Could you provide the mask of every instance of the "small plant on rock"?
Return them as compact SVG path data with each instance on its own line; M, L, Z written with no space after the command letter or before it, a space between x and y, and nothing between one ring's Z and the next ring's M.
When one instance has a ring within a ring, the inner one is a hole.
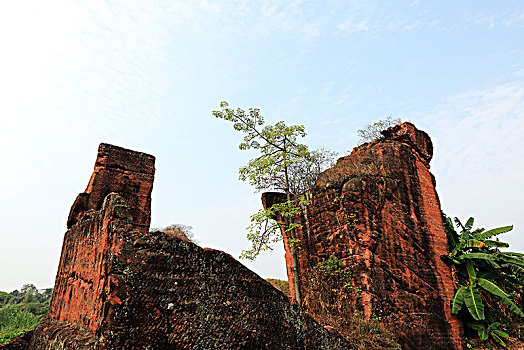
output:
M320 323L338 330L349 342L356 349L393 349L397 345L388 331L384 329L380 323L380 318L374 315L367 321L362 312L357 310L355 306L357 299L361 297L361 290L353 285L353 278L350 272L344 270L342 262L332 254L328 259L321 261L311 269L308 280L307 292L304 298L305 309Z
M496 343L506 348L506 343L501 338L508 338L510 335L503 331L498 329L500 322L496 322L492 323L487 327L483 323L477 322L471 322L467 324L471 329L477 330L479 338L483 341L485 341L489 338L493 339Z
M360 129L357 133L359 137L359 141L358 144L360 145L364 143L371 142L375 140L380 139L382 136L381 132L389 128L397 125L401 123L400 118L396 118L389 116L384 119L367 125L365 129Z

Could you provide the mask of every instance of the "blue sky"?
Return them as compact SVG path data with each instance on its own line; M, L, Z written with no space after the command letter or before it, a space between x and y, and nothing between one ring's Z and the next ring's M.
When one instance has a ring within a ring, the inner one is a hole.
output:
M41 288L53 285L69 210L77 194L85 189L94 165L98 143L105 142L153 154L158 158L153 198L152 226L163 226L173 223L191 224L201 245L224 250L236 257L249 246L244 234L250 215L260 207L259 193L237 179L237 168L255 155L237 150L241 138L228 123L213 118L210 112L226 99L232 106L259 107L270 124L283 119L290 124L305 124L308 134L305 142L312 147L325 146L344 155L357 144L356 130L390 115L411 121L431 135L436 149L432 167L444 211L453 216L474 216L480 226L490 227L514 224L516 230L500 238L510 241L513 250L524 251L524 217L522 213L524 162L524 8L520 1L276 1L22 1L0 3L0 126L0 219L0 290L13 290L30 281ZM282 250L278 245L274 251L247 265L264 277L286 278Z

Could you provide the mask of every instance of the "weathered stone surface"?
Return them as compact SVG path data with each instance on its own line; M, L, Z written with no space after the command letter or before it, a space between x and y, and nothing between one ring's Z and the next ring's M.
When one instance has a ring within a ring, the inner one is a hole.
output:
M99 210L105 197L112 192L118 193L125 198L132 211L133 222L135 226L145 232L149 228L151 209L151 194L155 170L154 165L155 158L150 155L125 149L120 147L102 143L99 148L94 170L85 192L79 194L70 211L67 226L69 228L82 218L84 214L90 210Z
M348 349L347 343L340 335L328 331L303 312L298 305L291 304L286 296L227 254L216 250L201 248L188 241L165 232L148 232L151 190L154 172L154 157L108 145L101 145L94 172L86 192L80 194L72 209L64 242L49 313L31 334L5 346L6 349L305 349Z
M352 273L356 285L362 289L362 297L357 300L357 307L369 318L372 314L381 317L383 325L397 335L404 349L462 349L461 324L457 318L451 316L449 302L453 295L453 287L449 268L439 257L447 252L447 241L441 218L440 202L435 189L435 179L429 171L429 162L432 156L432 144L429 136L408 122L385 131L385 138L356 148L350 155L339 159L335 167L323 173L312 191L312 203L308 207L308 222L302 218L302 229L295 235L300 241L298 250L300 290L303 300L316 297L308 294L308 274L317 264L333 255L342 261L344 268ZM284 237L291 291L293 289L291 263L286 237ZM278 199L276 195L271 195L262 201L267 204Z

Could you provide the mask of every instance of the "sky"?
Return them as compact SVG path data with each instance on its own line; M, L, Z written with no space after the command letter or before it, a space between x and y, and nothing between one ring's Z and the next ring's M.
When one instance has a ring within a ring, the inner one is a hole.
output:
M156 156L156 173L152 199L152 226L159 227L175 223L191 225L199 245L226 251L235 257L251 246L245 237L250 215L260 209L260 193L238 179L238 168L257 154L238 150L242 135L234 131L230 123L214 118L211 113L224 99L233 107L259 107L267 123L305 124L308 135L303 141L313 148L323 146L345 155L358 144L357 130L388 115L410 121L430 135L434 144L434 157L431 164L443 210L464 220L473 215L480 227L490 228L513 224L515 230L499 237L515 251L524 252L524 185L524 8L521 1L336 1L275 0L225 1L124 1L23 0L0 2L0 290L11 291L29 282L41 288L53 287L69 210L78 193L83 192L92 172L99 143L106 142ZM254 263L241 261L264 278L286 278L283 250L279 243L271 253L265 253Z

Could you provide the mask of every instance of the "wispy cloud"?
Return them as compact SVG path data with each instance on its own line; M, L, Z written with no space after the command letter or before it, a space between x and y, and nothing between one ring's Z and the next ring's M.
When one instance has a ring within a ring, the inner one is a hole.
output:
M506 168L516 159L524 160L524 140L522 133L524 122L524 80L518 79L511 82L478 90L467 91L450 98L434 110L432 115L424 118L424 122L437 135L441 143L437 149L439 161L448 164L455 162L459 164L465 164L460 173L468 175L482 176L487 173L496 172L500 169ZM454 171L454 167L442 166L443 171ZM524 173L524 162L521 169Z
M471 215L476 217L482 226L499 226L513 223L521 233L524 228L524 219L521 214L524 189L520 184L524 175L524 138L522 137L524 121L524 78L517 73L511 81L501 84L496 84L480 89L467 91L450 98L430 111L418 116L415 122L431 135L435 148L432 170L437 179L437 185L444 209L448 214L466 218ZM524 250L524 239L516 234L508 236L514 250Z
M524 28L524 11L519 10L517 11L509 11L500 13L496 13L483 11L471 14L471 13L464 15L464 22L470 24L481 26L485 26L491 29L500 28Z

